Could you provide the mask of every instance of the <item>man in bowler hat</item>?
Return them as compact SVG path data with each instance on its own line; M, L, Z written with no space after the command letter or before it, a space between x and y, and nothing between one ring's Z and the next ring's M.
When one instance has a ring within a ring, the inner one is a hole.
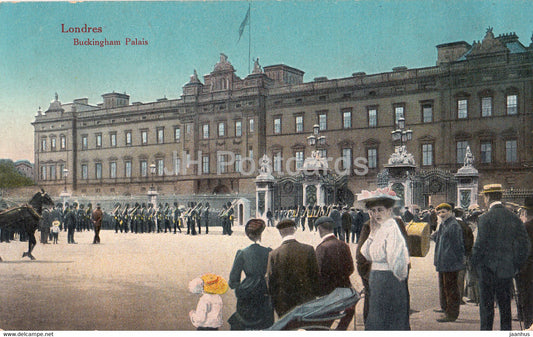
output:
M337 239L334 234L334 220L327 216L321 216L315 223L318 229L319 234L322 239L321 243L316 247L316 253L319 271L319 275L321 295L327 295L337 288L351 288L350 276L354 271L354 265L349 246L345 243ZM340 321L336 329L346 331L355 313L355 306L345 310L345 315Z
M298 305L302 304L314 299L319 293L319 274L317 261L315 252L312 246L298 242L295 238L296 225L294 221L289 219L284 219L276 225L282 238L282 244L270 253L267 266L267 281L269 293L272 299L273 306L279 318Z

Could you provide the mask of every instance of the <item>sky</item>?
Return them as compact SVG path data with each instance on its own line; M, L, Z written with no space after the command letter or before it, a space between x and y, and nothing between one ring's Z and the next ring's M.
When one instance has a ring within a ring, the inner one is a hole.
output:
M413 68L435 66L437 56L436 45L458 41L471 43L482 39L488 27L492 27L495 35L514 31L525 46L530 45L533 28L533 0L496 1L480 0L407 0L283 1L250 1L74 2L0 2L0 138L0 158L33 161L33 121L40 106L45 112L57 91L61 103L68 103L77 98L88 98L91 105L103 102L101 95L115 91L130 94L130 102L151 102L161 98L178 99L195 68L200 76L210 73L223 52L242 79L249 74L248 42L251 41L251 63L257 57L261 66L285 64L305 71L304 82L312 81L315 77L342 78L357 72L376 73L387 72L398 66ZM121 40L121 46L74 46L74 38L81 40ZM85 27L102 27L102 33L62 33L70 27ZM239 40L239 28L251 4L250 23ZM124 45L127 38L148 41L148 45Z

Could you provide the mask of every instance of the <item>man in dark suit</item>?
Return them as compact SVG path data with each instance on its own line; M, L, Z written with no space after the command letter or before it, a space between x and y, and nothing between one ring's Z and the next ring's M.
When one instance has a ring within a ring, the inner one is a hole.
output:
M522 267L516 279L519 297L519 301L520 317L523 322L526 329L530 327L533 323L533 250L532 248L526 262ZM533 197L525 197L525 206L522 206L521 215L521 220L523 221L531 243L533 244Z
M431 237L435 242L434 264L438 273L440 305L445 315L437 319L438 322L452 322L456 320L459 314L461 298L460 294L458 278L460 271L465 269L465 247L462 227L457 221L453 213L453 207L447 203L441 203L436 209L441 222L437 231L433 233Z
M494 317L494 298L497 300L500 314L501 330L511 330L511 298L512 280L526 260L530 250L530 243L523 223L514 213L505 208L501 201L503 190L500 184L485 185L482 193L486 204L489 208L488 212L479 218L477 238L474 245L471 260L472 265L477 271L479 279L480 299L480 316L481 330L492 330Z
M316 223L322 242L316 247L316 253L318 264L321 295L326 295L330 293L338 287L345 288L351 288L350 276L354 271L354 265L349 246L335 237L333 231L335 225L332 218L324 216L317 219ZM345 331L354 316L355 310L355 305L345 311L345 315L340 321L336 329Z
M342 223L341 214L338 209L338 205L334 205L329 213L329 217L334 220L334 235L341 240L345 240L342 232ZM315 227L316 229L316 225L315 223Z
M348 243L350 242L350 233L352 225L352 218L349 212L348 206L344 206L342 210L341 219L342 226L342 230L344 235L345 242Z
M294 234L296 230L296 226L295 222L289 219L284 219L276 225L282 238L282 244L269 254L267 269L267 276L268 290L272 299L273 305L279 318L298 305L302 304L314 299L319 294L319 275L317 261L315 252L312 246L296 241Z

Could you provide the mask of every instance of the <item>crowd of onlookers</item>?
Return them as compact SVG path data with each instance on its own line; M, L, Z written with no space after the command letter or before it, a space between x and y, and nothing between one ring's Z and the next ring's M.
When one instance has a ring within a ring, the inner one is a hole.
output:
M221 275L215 277L220 287L218 293L210 292L205 284L197 280L202 295L197 310L190 313L192 323L200 329L216 329L222 325L220 294L230 288L234 289L237 300L236 312L228 320L233 330L256 330L269 328L275 321L274 312L278 318L287 317L291 310L320 296L326 295L338 288L351 288L350 276L356 268L364 284L363 320L366 330L410 330L410 294L408 284L410 269L407 224L414 222L424 222L430 227L431 239L435 241L434 264L438 274L440 307L434 310L443 314L436 321L443 323L456 321L460 314L460 307L467 300L479 306L480 330L493 330L495 302L500 311L500 330L511 330L511 298L517 299L518 318L526 329L533 324L533 254L530 247L533 237L533 198L526 198L523 206L501 203L503 191L500 184L485 185L482 195L487 208L484 212L476 204L464 210L446 202L422 211L415 207L399 212L395 205L398 198L392 190L362 191L357 200L365 206L365 210L334 206L319 209L314 207L287 209L267 213L267 225L262 219L252 219L246 224L245 233L253 243L248 247L238 250L227 283ZM273 250L260 244L262 232L268 224L276 226L281 236L281 245ZM294 234L299 227L303 230L317 230L322 240L316 248L296 240ZM348 307L335 329L346 330L354 315L355 307ZM354 264L348 244L350 233L355 233L357 246ZM284 329L293 329L302 326L297 321L284 321ZM212 313L208 309L212 294L216 296L217 309ZM329 328L333 322L326 317L321 325ZM347 223L349 217L351 226L345 226L344 218ZM200 318L211 317L209 321Z

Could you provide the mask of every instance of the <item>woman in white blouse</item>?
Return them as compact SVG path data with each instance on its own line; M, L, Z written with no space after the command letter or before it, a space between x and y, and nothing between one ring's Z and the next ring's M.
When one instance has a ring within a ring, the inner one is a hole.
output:
M358 201L364 203L369 212L370 218L370 233L368 238L361 247L361 252L366 259L372 263L369 280L370 296L368 317L365 326L365 330L409 330L409 299L407 283L409 256L406 242L393 217L392 209L395 203L399 199L392 190L385 188L371 192L365 191L358 195Z

